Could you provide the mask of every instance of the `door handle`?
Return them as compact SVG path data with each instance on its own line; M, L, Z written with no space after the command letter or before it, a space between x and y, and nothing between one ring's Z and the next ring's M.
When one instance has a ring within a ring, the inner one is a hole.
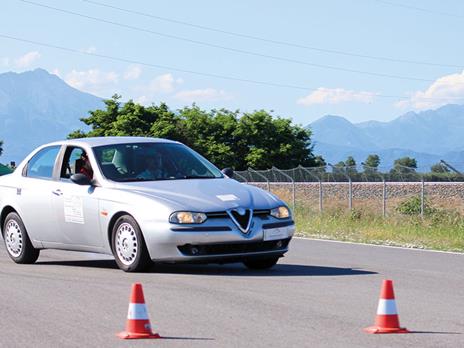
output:
M62 196L63 194L61 190L59 189L52 191L53 194L57 196Z

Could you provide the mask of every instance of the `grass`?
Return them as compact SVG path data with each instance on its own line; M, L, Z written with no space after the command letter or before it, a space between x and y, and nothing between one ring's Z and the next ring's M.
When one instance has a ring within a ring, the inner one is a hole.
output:
M320 213L297 202L297 208L294 213L297 227L297 235L325 239L389 245L438 250L464 252L464 217L457 210L435 209L426 209L426 215L423 219L418 214L402 213L396 209L384 218L376 212L372 212L367 208L355 208L350 212L346 208L332 207L326 207L324 212Z

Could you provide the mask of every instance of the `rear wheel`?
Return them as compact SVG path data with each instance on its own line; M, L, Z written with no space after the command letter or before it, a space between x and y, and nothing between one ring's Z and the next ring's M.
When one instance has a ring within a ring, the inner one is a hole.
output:
M117 220L113 228L112 235L112 247L114 256L119 268L126 272L139 272L144 270L151 264L151 260L149 256L141 230L134 218L128 215L124 215Z
M19 264L33 264L38 258L40 253L39 249L34 248L30 240L25 227L21 219L17 213L13 212L8 214L5 220L3 228L3 236L5 245L10 258L15 262Z
M244 264L247 268L257 270L262 270L269 269L276 265L279 259L279 257L269 257L271 258L266 258L250 259L243 261Z

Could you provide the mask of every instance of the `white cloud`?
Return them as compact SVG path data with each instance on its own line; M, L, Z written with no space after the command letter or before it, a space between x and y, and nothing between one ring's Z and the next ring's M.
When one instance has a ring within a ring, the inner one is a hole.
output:
M114 87L118 82L119 76L114 72L104 72L98 69L88 69L90 70L82 71L73 70L65 76L65 81L71 86L80 90L99 95L107 96L115 92Z
M163 96L164 97L167 95L172 95L179 87L184 82L183 79L174 77L171 73L161 75L157 76L152 79L147 83L143 83L136 85L131 88L134 99L137 102L144 105L149 105ZM129 76L134 77L138 73L136 69L132 70L133 75L127 73L131 71L131 67L130 66L123 77L127 80Z
M304 106L309 106L317 104L336 104L346 102L353 102L368 103L372 102L375 96L375 93L363 91L346 90L342 88L333 88L335 89L321 87L316 90L312 92L308 95L297 100L297 103Z
M451 103L464 103L464 70L463 72L444 76L439 78L430 85L425 91L415 91L408 100L399 101L394 105L400 108L411 108L419 110L434 108Z
M62 78L61 72L58 68L54 68L51 72L53 74L61 78Z
M30 66L37 60L41 57L40 53L36 51L31 51L22 56L15 60L15 63L18 68L26 68Z
M174 98L181 101L185 102L189 102L210 101L229 100L233 98L232 95L228 94L223 90L219 90L211 88L204 89L188 90L181 91L175 94Z
M144 95L139 97L134 100L136 103L144 105L148 105L149 101L149 98L146 96Z
M179 78L175 79L172 74L168 73L169 74L164 74L156 77L152 80L150 82L148 88L149 91L153 93L170 93L174 92L175 88L179 85L183 83L183 80Z
M140 66L136 65L130 65L124 74L124 79L127 80L134 80L139 78L142 72L142 70Z

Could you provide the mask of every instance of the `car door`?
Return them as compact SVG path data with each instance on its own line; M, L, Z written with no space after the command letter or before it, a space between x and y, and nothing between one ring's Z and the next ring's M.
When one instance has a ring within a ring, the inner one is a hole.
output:
M60 176L59 180L55 182L53 202L60 231L60 239L63 244L88 247L99 247L103 246L103 240L99 220L99 203L97 196L99 188L88 185L80 185L73 183L70 179L71 175L84 172L83 168L80 168L84 156L88 156L83 148L72 146L68 146L65 151L61 165Z
M61 146L57 145L43 148L33 155L24 169L22 173L22 179L17 189L18 200L21 212L21 216L29 235L33 240L54 242L59 238L58 233L58 225L55 213L53 207L53 200L56 183L54 179L55 167Z

